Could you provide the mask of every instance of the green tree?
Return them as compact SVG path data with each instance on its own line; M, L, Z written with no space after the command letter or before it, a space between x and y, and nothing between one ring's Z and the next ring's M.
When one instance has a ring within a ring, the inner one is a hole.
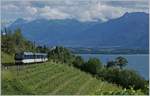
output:
M124 66L126 66L128 62L126 58L120 56L116 58L115 60L116 64L120 67L121 70Z
M65 63L72 64L75 56L67 49L63 47L58 47L57 45L57 47L48 52L48 56L50 60L51 59L55 61L59 61L63 63Z
M84 70L93 74L95 74L102 68L102 64L99 59L95 58L90 58L84 65L83 70Z
M16 29L13 35L13 37L15 41L16 45L18 45L23 41L23 37L21 31L21 29Z
M84 62L83 58L80 56L76 56L74 62L73 60L73 65L78 68L81 68L83 66Z
M14 46L15 48L15 46L12 35L14 35L10 32L12 31L10 31L5 28L3 32L4 33L6 34L2 34L1 37L1 49L4 53L5 52L9 54L12 54L15 50Z
M108 61L106 67L108 68L113 67L117 66L116 65L115 61Z
M23 36L21 32L21 29L17 28L19 29L17 29L13 32L12 33L9 29L8 31L6 28L2 31L7 34L1 36L1 47L3 52L10 54L12 54L12 55L17 52L27 51L31 51L36 50L32 48L33 44L31 41L26 40Z

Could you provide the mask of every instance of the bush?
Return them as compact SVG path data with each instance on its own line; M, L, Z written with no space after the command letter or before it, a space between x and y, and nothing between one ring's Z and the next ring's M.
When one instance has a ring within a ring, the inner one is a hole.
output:
M90 58L84 65L82 69L92 74L94 74L98 73L98 71L102 68L102 64L99 59L95 58Z
M9 30L4 29L6 30L5 31L6 35L2 35L1 38L1 47L2 51L8 54L13 55L15 53L25 51L33 51L36 50L32 47L34 46L33 43L24 38L22 34L20 29L17 29L13 32Z
M124 69L122 68L127 65L128 62L126 58L120 56L118 57L117 57L115 61L116 63L120 68L120 69Z
M115 83L124 87L125 88L130 88L131 85L134 89L141 89L145 88L145 83L146 83L144 79L145 78L143 78L138 74L134 71L132 70L126 70L128 69L121 70L117 68L109 68L107 69L105 68L98 73L98 77L102 78L108 81L109 82Z
M81 68L83 66L84 62L83 58L80 56L76 56L74 62L73 60L73 65L78 68Z
M74 60L75 56L72 54L71 53L69 50L63 47L56 47L56 48L48 52L48 58L53 60L57 62L58 61L64 63L72 64L72 63Z
M131 87L128 89L124 88L124 89L120 91L121 90L117 91L107 91L107 92L99 90L94 94L99 95L101 95L99 94L104 95L147 95L145 94L140 90L135 90Z
M106 67L108 68L112 67L116 67L115 61L108 61Z

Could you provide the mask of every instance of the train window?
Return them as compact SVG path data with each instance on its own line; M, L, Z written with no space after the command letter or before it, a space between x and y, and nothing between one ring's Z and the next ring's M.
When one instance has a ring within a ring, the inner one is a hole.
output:
M35 55L33 55L33 58L36 59L38 57Z
M31 55L31 59L34 59L34 55Z
M33 56L31 55L24 55L24 59L33 59Z
M14 56L16 57L14 58L16 58L20 59L18 58L22 59L20 58L25 59L36 59L43 58L41 59L47 58L47 55L43 54L32 54L28 55L18 54Z
M40 57L37 55L35 55L35 58L38 59Z
M28 59L28 55L24 55L24 59Z
M29 55L29 58L32 59L33 59L33 55Z
M36 59L40 58L39 57L39 55L36 55Z
M37 55L37 60L39 57L39 55Z

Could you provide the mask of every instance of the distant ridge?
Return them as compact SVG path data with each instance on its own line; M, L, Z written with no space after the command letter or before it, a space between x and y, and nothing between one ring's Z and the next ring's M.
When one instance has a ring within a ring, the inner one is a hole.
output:
M132 13L126 13L122 16L118 18L109 20L110 21L104 22L100 22L102 21L96 22L81 22L73 19L57 20L53 20L39 19L28 22L22 19L18 20L17 20L9 26L9 29L21 28L23 32L24 36L33 41L35 41L39 43L40 44L46 44L51 46L60 45L72 47L109 47L107 48L116 46L120 48L137 48L148 49L149 39L149 29L148 31L149 25L149 14L142 12L136 12Z

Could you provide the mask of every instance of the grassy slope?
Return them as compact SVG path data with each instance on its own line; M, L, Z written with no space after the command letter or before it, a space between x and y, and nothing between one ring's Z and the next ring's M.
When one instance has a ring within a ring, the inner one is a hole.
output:
M12 67L8 69L3 69L2 72L2 94L94 94L98 91L111 91L122 90L121 88L115 85L102 81L98 80L90 75L86 73L82 72L76 68L70 67L64 64L58 64L51 62L46 62L48 63L39 64L35 64L23 66L19 68L20 67Z
M2 64L7 63L14 63L14 59L13 56L10 55L3 52L1 52L1 60Z

